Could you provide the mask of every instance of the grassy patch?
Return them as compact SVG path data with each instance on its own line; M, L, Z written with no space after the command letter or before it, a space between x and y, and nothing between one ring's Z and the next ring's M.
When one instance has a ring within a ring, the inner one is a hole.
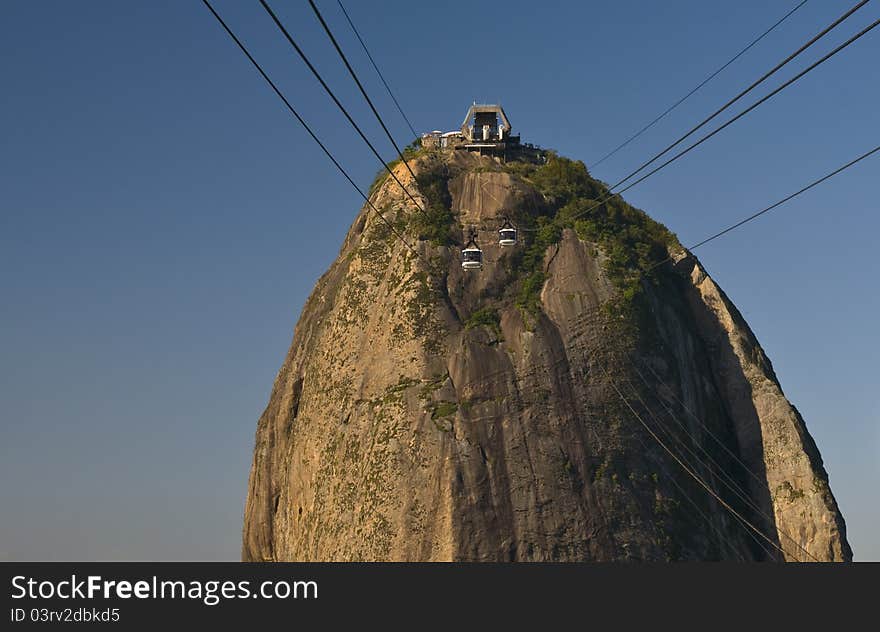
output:
M441 388L448 378L448 373L436 376L432 379L424 384L419 390L418 397L423 400L427 400L431 399L433 392Z
M500 325L500 317L497 310L493 307L485 307L472 313L465 323L466 330L484 326L489 328L498 338L501 332Z
M431 419L436 420L453 415L458 411L458 406L455 402L443 401L432 403L431 410Z
M528 179L531 183L541 194L549 206L554 209L560 209L575 199L593 198L604 193L605 189L604 185L590 176L583 162L563 158L554 153L550 153L546 163L534 170Z
M777 487L776 491L776 495L785 497L789 502L793 502L797 500L805 497L805 492L794 488L789 481L786 481Z
M418 379L406 377L402 376L397 384L391 386L386 389L386 393L390 395L402 392L411 386L421 383Z

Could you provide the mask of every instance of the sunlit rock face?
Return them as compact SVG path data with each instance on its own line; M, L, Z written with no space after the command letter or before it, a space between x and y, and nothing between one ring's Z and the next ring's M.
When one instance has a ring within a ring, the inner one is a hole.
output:
M244 519L243 560L451 560L455 561L716 560L845 561L851 558L844 525L816 447L796 409L786 399L769 362L744 319L692 255L670 244L670 259L640 281L637 317L622 307L630 297L612 271L611 237L593 240L582 224L563 225L538 258L529 259L538 235L548 199L527 170L463 152L422 152L410 162L419 182L400 164L394 172L422 205L443 204L449 212L449 239L420 239L421 213L390 177L374 186L371 199L419 255L413 254L369 208L362 209L344 241L339 257L319 280L305 306L257 430ZM485 261L481 271L462 270L458 253L473 227ZM505 216L521 226L519 245L498 246L497 230Z

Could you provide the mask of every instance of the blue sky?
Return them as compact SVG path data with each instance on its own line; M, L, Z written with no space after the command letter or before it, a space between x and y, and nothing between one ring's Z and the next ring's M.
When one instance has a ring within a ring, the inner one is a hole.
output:
M0 3L0 114L4 123L0 153L0 500L0 559L236 559L254 430L308 292L335 256L360 202L198 1ZM571 2L445 3L349 1L349 11L418 131L456 128L471 101L500 101L522 138L591 164L682 95L795 5L797 0L723 2L606 0ZM820 448L858 560L880 560L878 350L877 172L877 155L795 201L698 251L706 267L745 315L774 364L787 396L799 408ZM690 244L782 197L879 143L880 31L872 33L706 144L625 194ZM614 183L846 10L851 1L811 0L780 27L667 118L593 172ZM380 167L324 95L255 1L216 0L215 5L364 188ZM389 160L391 150L305 3L277 0L272 5ZM401 143L411 136L372 72L334 1L319 4ZM789 76L879 16L880 5L872 1L779 77Z

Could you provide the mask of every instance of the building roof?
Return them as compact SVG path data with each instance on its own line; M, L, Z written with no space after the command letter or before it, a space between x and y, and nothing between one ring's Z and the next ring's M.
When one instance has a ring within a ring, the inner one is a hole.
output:
M504 133L509 133L511 129L511 125L503 109L500 104L478 104L474 103L470 107L461 128L462 132L465 133L465 130L470 127L470 122L477 113L496 113L502 121L499 127Z

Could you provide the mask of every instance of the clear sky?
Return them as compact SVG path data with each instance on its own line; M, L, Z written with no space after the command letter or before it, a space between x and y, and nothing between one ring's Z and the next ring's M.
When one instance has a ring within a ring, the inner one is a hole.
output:
M255 427L311 286L333 260L361 203L197 0L143 2L6 0L0 4L0 421L0 559L238 559L244 499ZM349 2L347 7L417 130L455 129L472 101L500 102L523 138L590 164L677 99L795 5L798 0L517 2ZM698 251L701 260L747 318L820 447L857 559L880 560L878 349L878 155L793 202ZM625 196L691 243L768 204L878 144L880 136L880 27L768 103ZM855 0L811 0L780 27L656 127L594 171L595 177L615 182L844 12ZM215 0L219 10L364 188L380 168L296 57L256 1ZM304 1L275 0L273 6L389 160L393 154ZM401 143L412 136L383 91L333 0L319 4ZM880 16L880 2L871 2L779 76L790 75Z

